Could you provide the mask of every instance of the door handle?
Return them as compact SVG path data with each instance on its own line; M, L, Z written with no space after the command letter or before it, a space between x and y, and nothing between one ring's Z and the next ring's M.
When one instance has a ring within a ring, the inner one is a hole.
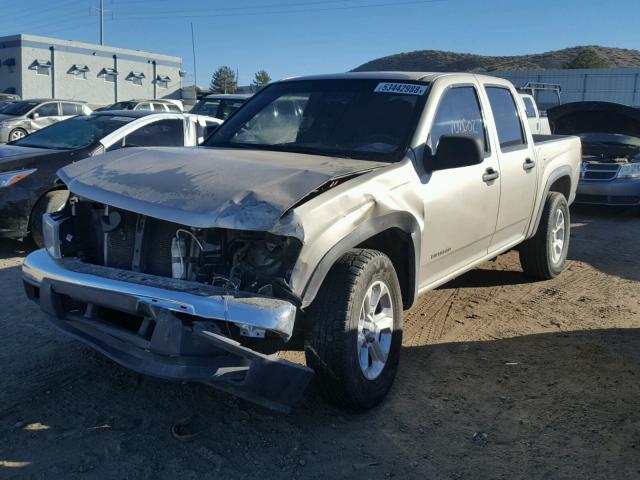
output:
M535 166L535 162L529 158L527 158L524 163L523 165L523 169L527 171L533 169Z
M499 172L490 167L486 169L486 170L482 177L483 181L485 182L489 182L499 178Z

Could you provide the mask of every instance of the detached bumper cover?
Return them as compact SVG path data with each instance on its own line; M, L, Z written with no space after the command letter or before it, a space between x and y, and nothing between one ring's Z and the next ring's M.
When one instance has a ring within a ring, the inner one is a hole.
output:
M140 373L171 380L199 381L275 410L288 411L301 397L314 371L298 364L256 352L223 335L220 321L259 326L279 334L286 339L292 332L296 307L285 301L268 298L212 293L212 288L199 284L84 264L76 260L54 260L43 249L28 255L23 266L23 276L27 295L39 304L57 328L91 346L118 363ZM189 313L187 320L174 312Z

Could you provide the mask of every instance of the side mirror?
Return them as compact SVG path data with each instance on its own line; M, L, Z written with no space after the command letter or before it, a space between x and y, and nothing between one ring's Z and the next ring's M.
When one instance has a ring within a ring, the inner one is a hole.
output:
M480 142L476 137L465 135L444 135L440 137L435 155L432 154L430 148L426 147L423 161L426 171L434 171L476 165L482 163L484 156Z
M35 120L39 118L40 116L40 114L36 112L35 112L30 115L31 119Z

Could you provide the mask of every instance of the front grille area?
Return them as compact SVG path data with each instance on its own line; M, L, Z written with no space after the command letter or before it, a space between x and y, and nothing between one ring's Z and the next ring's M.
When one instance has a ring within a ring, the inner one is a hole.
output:
M606 181L614 179L616 177L620 167L616 164L596 163L585 163L586 166L583 172L583 179L588 180L595 180Z
M180 226L173 223L139 215L135 213L111 208L111 212L116 211L121 217L120 225L114 230L104 234L104 252L103 261L105 266L127 270L134 270L160 276L171 277L171 241ZM142 236L136 240L137 235Z

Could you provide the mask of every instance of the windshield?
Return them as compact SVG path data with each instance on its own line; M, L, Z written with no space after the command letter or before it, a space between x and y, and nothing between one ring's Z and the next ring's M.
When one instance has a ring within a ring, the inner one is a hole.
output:
M392 83L375 80L348 79L344 80L306 80L276 83L264 89L249 101L245 107L227 121L207 140L206 145L211 146L287 151L379 161L397 161L404 155L426 98L427 87L425 83L410 82Z
M131 102L126 101L122 102L118 102L108 107L108 110L133 110L137 104L136 102Z
M37 131L11 144L21 146L54 149L75 149L88 146L98 141L119 128L134 120L129 117L105 115L98 115L94 116L78 116L52 125L46 128Z
M39 102L31 101L19 101L12 104L3 110L2 113L4 115L21 116L27 113L39 104Z
M206 98L197 103L190 113L210 116L224 120L228 117L245 103L246 99L206 99Z

